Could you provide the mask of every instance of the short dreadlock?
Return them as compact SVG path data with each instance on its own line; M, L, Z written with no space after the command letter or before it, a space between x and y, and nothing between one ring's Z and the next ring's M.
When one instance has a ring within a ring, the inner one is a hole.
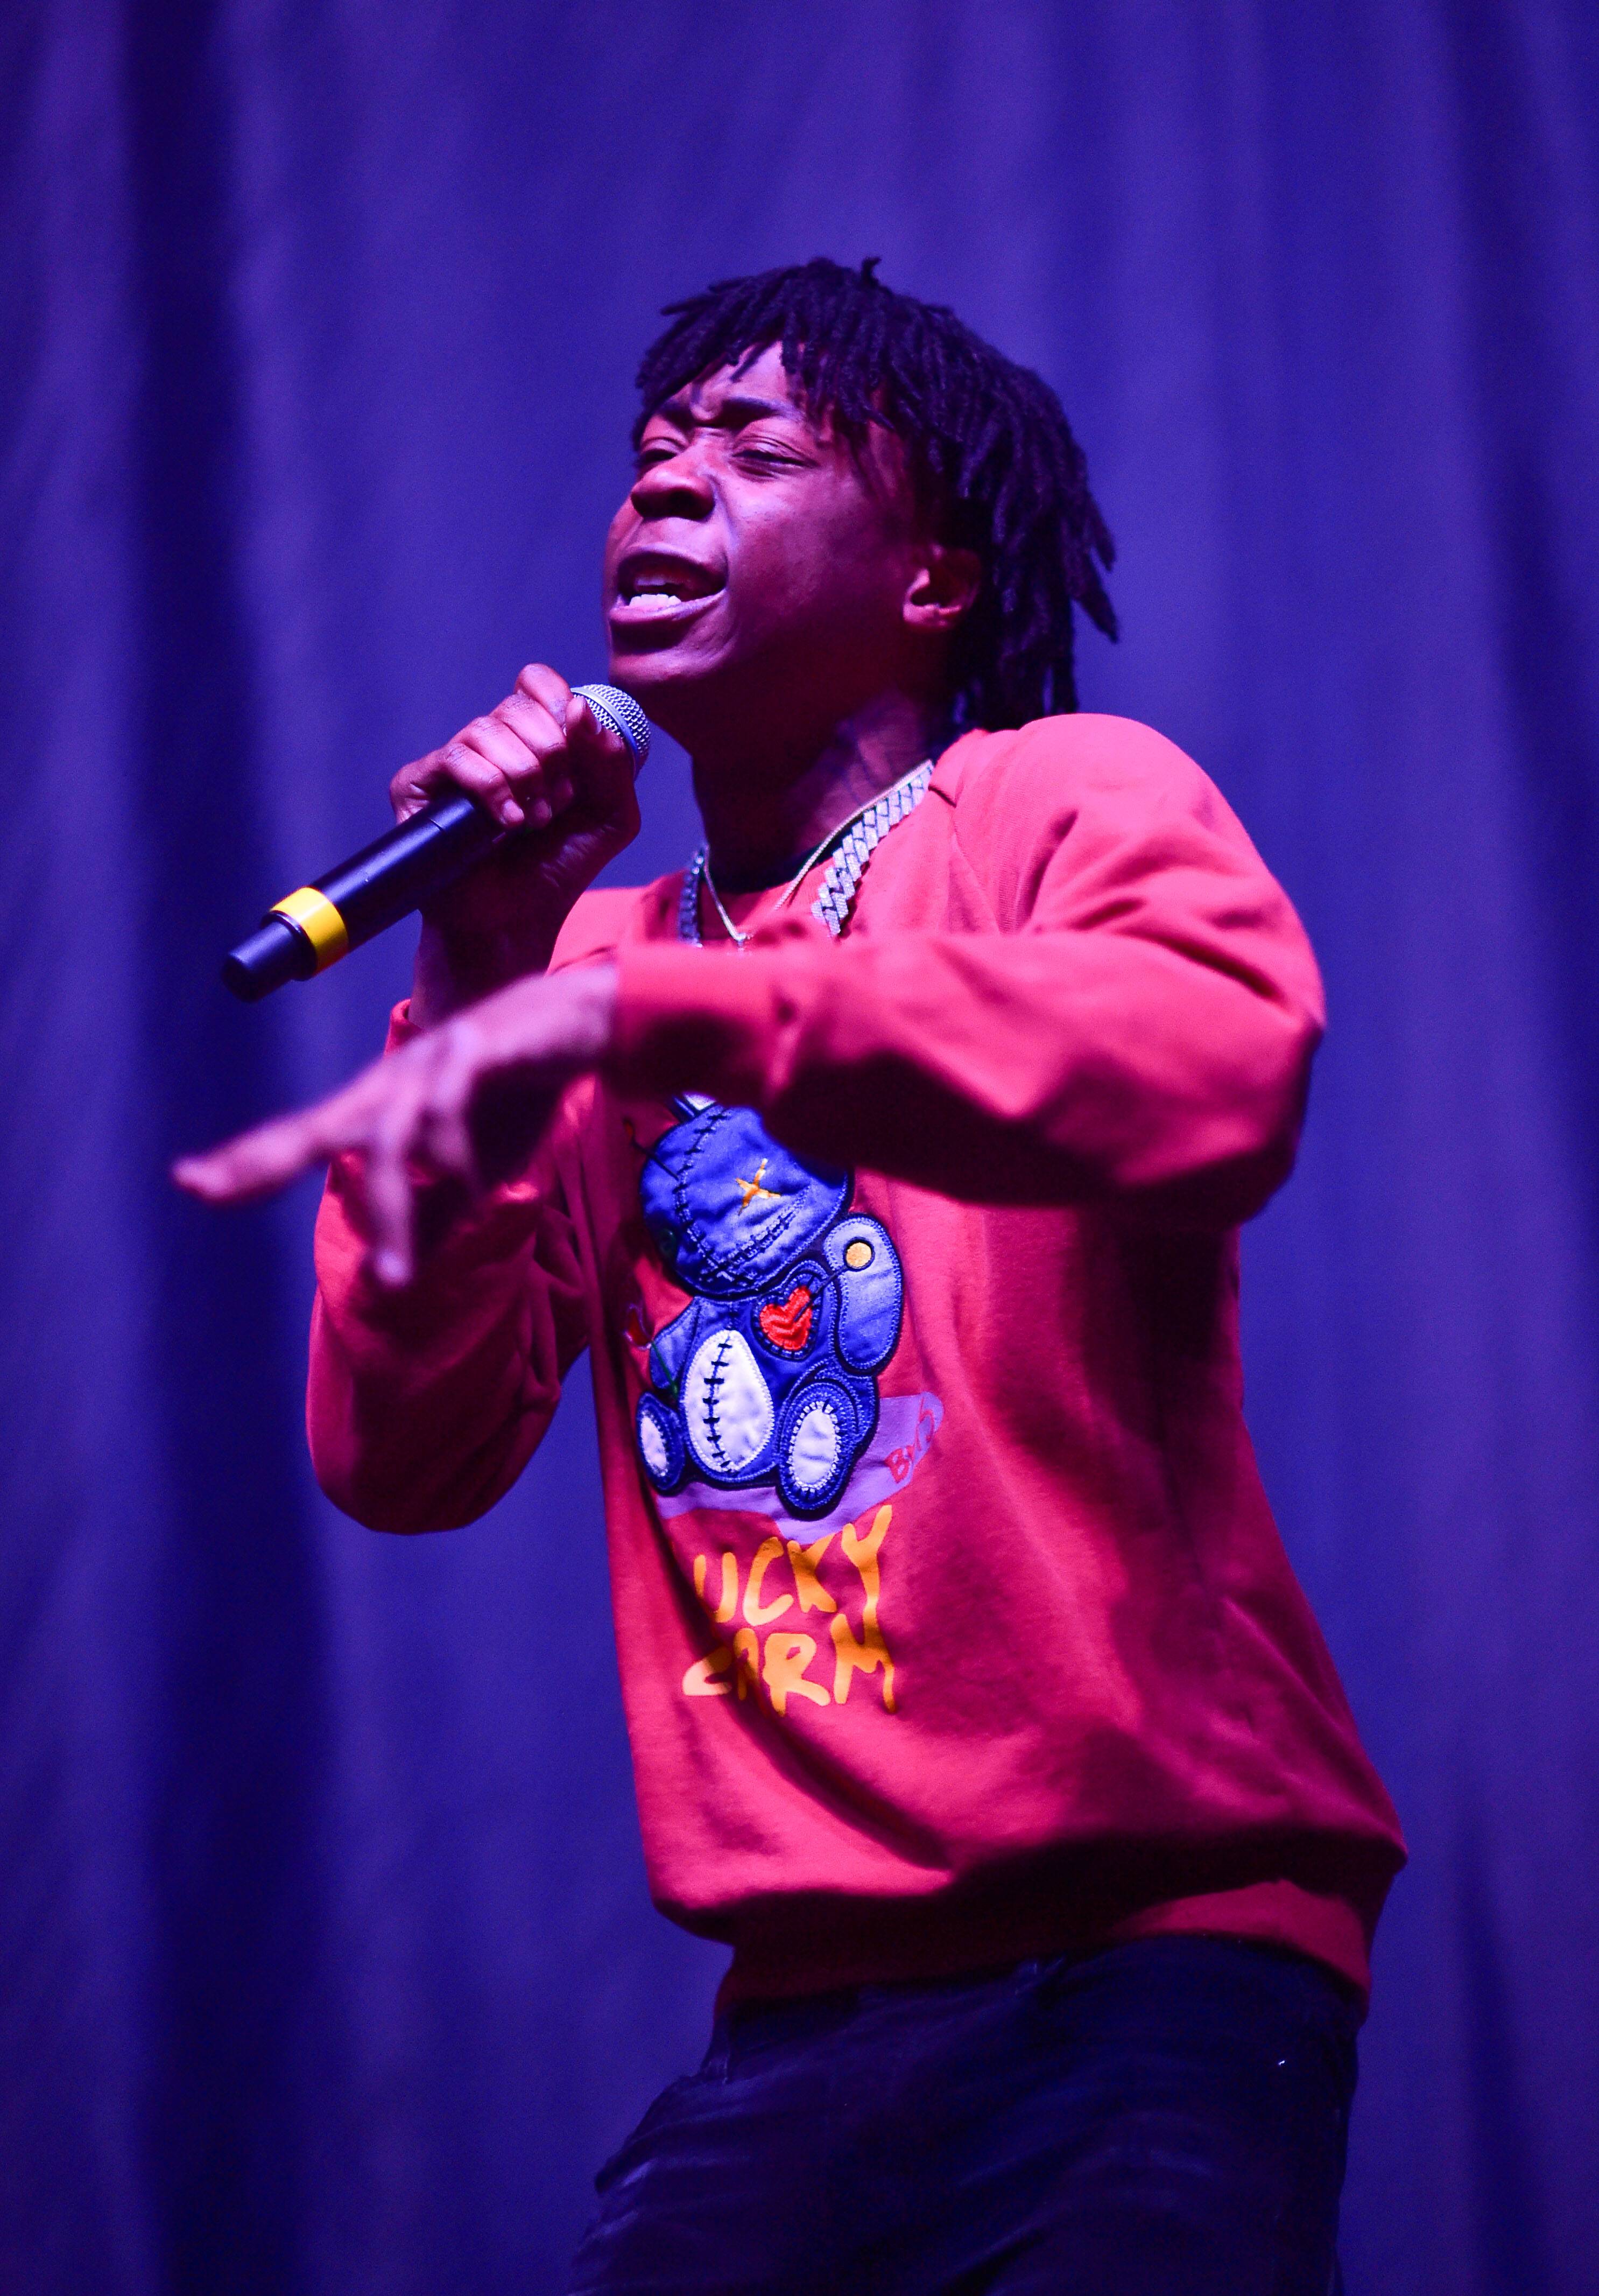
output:
M999 728L1077 706L1073 668L1073 604L1111 638L1117 621L1098 571L1112 563L1115 545L1087 485L1086 463L1055 394L1037 374L1011 361L969 330L951 311L891 291L875 278L875 257L854 271L825 258L715 283L703 293L664 307L671 324L644 354L636 379L643 404L634 439L660 404L708 370L748 365L768 344L778 343L784 368L812 414L826 413L857 450L873 422L893 430L906 444L917 487L947 542L977 551L984 571L981 587L955 638L952 661L955 724Z

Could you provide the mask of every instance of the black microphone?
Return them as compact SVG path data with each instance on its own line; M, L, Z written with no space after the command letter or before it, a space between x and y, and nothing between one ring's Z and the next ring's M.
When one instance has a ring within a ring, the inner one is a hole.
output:
M507 833L471 796L457 789L422 809L339 866L275 904L258 931L228 953L220 970L224 985L243 1001L256 1001L291 980L308 980L404 917L462 874ZM648 758L652 729L633 697L611 685L598 684L574 688L603 726L621 734L631 751L636 776Z

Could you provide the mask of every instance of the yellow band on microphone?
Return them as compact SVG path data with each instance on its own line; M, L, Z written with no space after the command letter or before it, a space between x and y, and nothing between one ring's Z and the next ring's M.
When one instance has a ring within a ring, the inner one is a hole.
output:
M349 945L346 923L338 907L321 892L310 886L299 888L273 906L272 914L280 914L299 929L309 941L316 954L317 972L326 969L347 954Z

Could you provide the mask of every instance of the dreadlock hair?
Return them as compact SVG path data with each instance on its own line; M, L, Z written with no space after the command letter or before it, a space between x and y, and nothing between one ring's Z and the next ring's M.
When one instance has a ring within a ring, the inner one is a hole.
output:
M825 258L712 284L705 292L663 308L671 323L644 354L636 377L643 405L633 438L663 401L707 372L727 365L740 371L775 342L786 372L812 417L826 414L857 453L872 423L890 429L904 440L918 493L946 542L976 551L983 571L979 594L959 625L952 652L953 718L956 726L1010 727L1047 712L1075 709L1073 605L1113 639L1118 624L1098 570L1113 563L1114 543L1087 486L1086 462L1055 394L1037 374L1013 362L975 334L949 310L890 290L875 277L876 257L853 270Z

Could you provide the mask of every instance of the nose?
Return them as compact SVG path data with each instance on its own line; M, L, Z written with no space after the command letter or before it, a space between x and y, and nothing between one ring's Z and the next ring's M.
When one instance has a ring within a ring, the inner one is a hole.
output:
M639 473L630 491L630 501L641 519L656 520L676 517L700 521L709 516L714 505L714 493L692 445L670 456L652 463Z

